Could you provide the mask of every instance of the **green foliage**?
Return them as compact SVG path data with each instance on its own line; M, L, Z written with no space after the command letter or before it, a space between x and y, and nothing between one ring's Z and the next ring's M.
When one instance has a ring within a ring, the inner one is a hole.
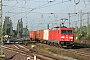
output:
M20 38L20 34L18 32L17 37L18 38Z
M50 51L50 48L45 48L46 51Z
M89 34L85 36L85 40L90 40L90 34Z
M23 32L23 25L22 18L18 20L17 27L17 36L21 35L19 36L21 36Z
M4 35L2 36L8 35L14 37L20 37L26 34L27 35L29 33L28 30L27 25L25 30L26 31L24 31L22 18L18 20L17 27L16 28L18 29L14 30L13 31L12 21L9 16L6 16L4 20L3 27L3 31L1 33ZM23 30L25 33L25 34L23 34Z
M78 39L85 39L89 40L90 38L90 31L89 33L90 29L90 25L86 26L88 27L84 26L80 27L82 28L78 28L77 32L74 28L75 32L74 30L75 37L78 37Z
M77 37L79 38L77 39L82 39L87 35L87 31L85 26L80 29L80 27L77 32L75 30L75 34L74 32L76 38Z

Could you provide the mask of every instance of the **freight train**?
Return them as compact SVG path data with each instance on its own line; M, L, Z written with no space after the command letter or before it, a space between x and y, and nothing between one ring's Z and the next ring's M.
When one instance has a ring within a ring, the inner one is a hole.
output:
M31 31L29 34L30 39L33 40L37 41L38 42L46 43L46 44L60 46L60 47L63 46L73 46L74 38L74 29L72 28L62 27L57 28L56 30L52 30L48 29L46 30L41 30Z

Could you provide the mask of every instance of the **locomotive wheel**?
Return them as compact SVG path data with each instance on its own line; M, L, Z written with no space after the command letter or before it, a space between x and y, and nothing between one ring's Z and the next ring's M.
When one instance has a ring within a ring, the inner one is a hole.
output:
M52 43L50 41L49 45L52 46Z
M63 45L59 44L58 45L61 49Z
M50 45L50 42L47 42L48 45Z
M59 47L58 44L57 42L55 46L58 47Z

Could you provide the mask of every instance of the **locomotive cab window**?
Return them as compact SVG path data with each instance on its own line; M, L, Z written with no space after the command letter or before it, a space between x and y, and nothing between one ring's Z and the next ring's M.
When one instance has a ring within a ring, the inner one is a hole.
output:
M61 33L64 34L72 34L72 30L61 30Z

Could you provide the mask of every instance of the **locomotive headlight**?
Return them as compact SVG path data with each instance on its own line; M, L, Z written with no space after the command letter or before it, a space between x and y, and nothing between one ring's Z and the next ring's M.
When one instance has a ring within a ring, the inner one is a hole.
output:
M61 38L66 38L63 36L61 36Z
M73 39L73 37L68 37L71 39Z

